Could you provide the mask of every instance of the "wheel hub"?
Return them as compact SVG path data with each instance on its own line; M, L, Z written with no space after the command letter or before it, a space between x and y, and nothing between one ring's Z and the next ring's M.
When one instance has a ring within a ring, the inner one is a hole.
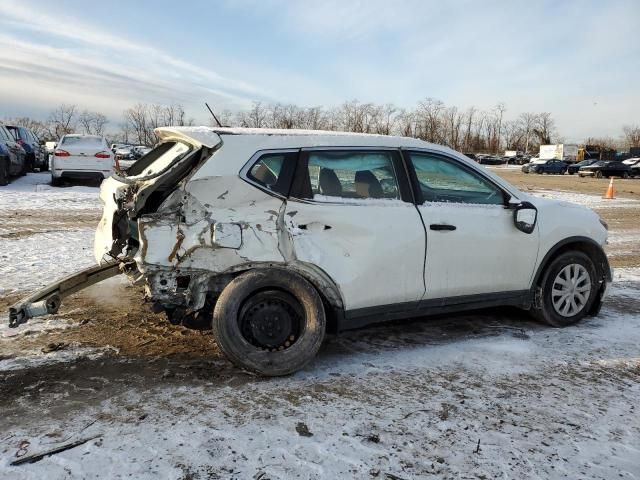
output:
M298 337L302 318L301 309L295 298L288 294L278 291L268 291L257 294L250 298L241 310L239 321L242 334L247 341L257 347L270 350L282 350L292 345Z
M585 307L590 295L591 289L591 279L589 274L585 267L579 264L570 264L561 269L554 281L551 294L553 306L556 312L563 317L570 317L576 315Z

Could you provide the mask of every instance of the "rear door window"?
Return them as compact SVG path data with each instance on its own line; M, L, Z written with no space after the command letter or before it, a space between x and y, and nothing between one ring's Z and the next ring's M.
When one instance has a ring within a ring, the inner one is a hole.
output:
M296 182L294 196L319 202L356 201L367 199L383 199L391 200L400 199L400 193L393 160L393 151L332 151L308 151L306 161L300 162L299 167L300 172L296 176Z

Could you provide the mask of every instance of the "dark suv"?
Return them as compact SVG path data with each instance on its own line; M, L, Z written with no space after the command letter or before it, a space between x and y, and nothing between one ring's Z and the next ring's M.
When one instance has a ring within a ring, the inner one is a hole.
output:
M0 186L4 186L8 184L11 176L20 176L26 174L26 170L25 151L15 140L10 132L4 126L0 124Z
M13 136L26 152L26 158L28 169L28 171L33 171L34 168L39 168L41 172L48 170L48 156L44 147L37 136L30 130L21 126L13 126L7 125L6 128L11 132Z

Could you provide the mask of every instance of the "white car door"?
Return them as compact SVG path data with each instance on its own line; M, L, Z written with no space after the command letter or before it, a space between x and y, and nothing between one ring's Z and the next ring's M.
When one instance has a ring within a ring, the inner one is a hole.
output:
M291 194L286 207L286 215L290 220L289 230L294 246L297 260L315 265L323 270L332 278L342 292L347 318L376 313L375 307L394 304L392 310L415 308L424 294L424 274L425 232L418 211L409 199L407 176L400 178L400 188L397 172L402 165L399 152L395 150L303 150L298 163Z
M405 153L405 157L415 172L416 195L420 198L418 208L425 224L427 239L427 251L425 265L426 300L495 293L519 292L529 289L538 253L538 229L529 235L515 228L512 210L505 208L505 194L501 188L479 172L455 158L434 153L413 151Z

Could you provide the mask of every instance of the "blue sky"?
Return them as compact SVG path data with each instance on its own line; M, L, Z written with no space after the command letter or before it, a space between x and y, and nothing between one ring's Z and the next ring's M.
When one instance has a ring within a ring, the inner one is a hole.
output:
M623 124L640 124L640 1L387 1L311 0L127 1L92 2L85 0L1 0L0 9L0 116L29 115L44 118L55 105L65 102L107 113L115 127L124 109L137 102L182 103L199 124L209 121L202 104L206 100L218 110L245 108L254 100L332 106L353 99L411 107L427 96L461 107L489 108L501 101L507 104L507 117L526 111L551 111L563 136L578 141L589 135L619 135Z

